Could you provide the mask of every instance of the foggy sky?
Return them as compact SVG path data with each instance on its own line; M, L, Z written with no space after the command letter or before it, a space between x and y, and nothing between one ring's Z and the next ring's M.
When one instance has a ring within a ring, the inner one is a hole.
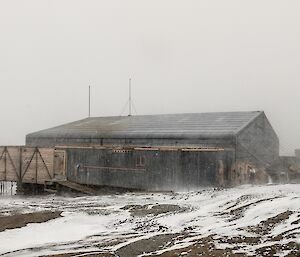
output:
M0 145L16 145L25 143L25 134L86 117L88 113L88 85L92 85L92 116L120 115L128 97L128 78L132 77L133 97L138 114L264 110L280 139L281 144L280 149L283 154L293 154L294 148L300 148L300 117L299 113L300 89L300 1L254 0L243 1L185 0L180 1L170 0L122 0L118 1L110 0L81 1L71 0L27 1L0 0L0 104L1 112Z

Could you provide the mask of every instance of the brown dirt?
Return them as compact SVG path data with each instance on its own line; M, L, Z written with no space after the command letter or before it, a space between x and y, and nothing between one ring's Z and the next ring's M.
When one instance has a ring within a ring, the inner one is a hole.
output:
M78 253L69 253L54 255L48 255L43 257L71 257L80 256L82 254L82 256L95 257L115 257L117 256L109 253L95 253L91 252L87 253L80 252L82 253L77 252Z
M44 211L40 212L31 213L23 214L18 214L7 216L0 216L0 232L4 231L8 229L22 228L23 227L30 223L41 223L54 219L61 217L61 211L52 212L50 211Z
M266 257L273 257L278 256L278 252L285 251L290 251L290 253L285 257L299 257L300 253L300 245L294 242L290 242L288 243L283 245L279 244L275 244L270 246L263 247L256 250L256 255Z
M155 252L173 246L175 241L180 241L188 237L188 234L165 234L163 235L159 235L146 239L142 239L122 247L115 252L100 253L92 252L70 253L55 255L50 255L46 257L71 257L80 256L97 257L135 257L144 254L145 257L174 257L178 256L191 257L201 256L212 257L252 257L256 256L269 257L273 257L278 256L278 253L282 251L290 251L285 257L298 257L300 251L299 244L292 242L283 245L276 242L272 245L260 248L253 254L248 255L240 252L240 246L246 244L251 245L255 245L260 241L260 237L224 237L216 239L212 236L210 236L192 241L190 246L184 248L172 250L157 255ZM216 248L216 243L227 243L233 246L232 248L220 249Z
M247 255L240 253L233 253L231 249L216 249L214 242L214 239L211 237L207 237L200 240L194 241L193 244L187 247L166 252L162 254L156 255L150 255L146 257L148 257L152 256L161 257L174 257L178 256L193 257L199 256L214 257L222 257L226 256L231 257L237 256L235 257L244 257Z
M233 245L238 245L246 243L248 245L255 245L259 243L261 239L259 238L261 237L249 237L241 236L239 237L223 237L217 240L220 243L227 243Z
M281 223L288 219L293 213L292 211L287 211L261 222L256 226L250 227L247 229L250 233L251 232L261 235L265 235L269 233L276 225Z
M140 255L144 253L149 253L166 247L170 247L174 241L178 238L178 234L162 234L164 235L159 235L146 239L139 240L130 244L127 245L117 250L117 256L126 257L131 257Z
M186 208L181 207L177 205L165 204L158 204L153 206L147 205L128 205L122 208L124 210L129 210L130 214L133 216L137 216L144 217L142 216L152 215L156 216L162 214L171 213L175 213L182 212L186 211Z

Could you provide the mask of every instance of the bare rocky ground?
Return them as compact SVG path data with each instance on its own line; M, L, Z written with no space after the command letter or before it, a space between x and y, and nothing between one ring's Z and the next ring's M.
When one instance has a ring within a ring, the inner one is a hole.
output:
M30 197L0 197L0 256L38 256L73 257L77 256L124 257L142 257L159 256L163 257L182 256L300 256L300 185L269 185L267 186L247 186L229 189L220 189L208 188L195 192L169 193L159 193L155 194L137 193L108 195L91 197L60 197L56 196Z
M42 223L56 218L61 217L61 215L62 211L40 211L42 212L38 212L23 214L16 214L16 213L4 216L0 216L0 232L10 229L22 228L23 227L30 223Z

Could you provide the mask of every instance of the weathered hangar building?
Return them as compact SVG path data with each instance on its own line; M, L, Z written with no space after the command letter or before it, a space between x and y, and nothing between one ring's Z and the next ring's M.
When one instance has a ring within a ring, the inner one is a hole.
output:
M279 141L277 136L264 113L257 110L257 112L235 112L159 115L89 118L27 135L26 140L26 146L53 149L54 158L54 176L81 184L90 185L127 188L146 190L163 190L190 189L208 185L231 186L249 182L252 173L257 181L265 180L264 168L279 157Z

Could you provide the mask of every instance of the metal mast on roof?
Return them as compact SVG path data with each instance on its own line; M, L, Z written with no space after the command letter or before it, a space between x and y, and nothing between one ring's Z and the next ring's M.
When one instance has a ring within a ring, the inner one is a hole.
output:
M125 111L126 112L127 107L129 109L128 112L128 116L132 116L132 111L134 111L137 116L137 113L136 108L134 102L132 98L132 90L131 83L132 79L130 77L129 80L129 97L120 114L121 117Z
M91 88L89 85L89 92L88 107L88 117L90 117L91 111Z
M132 116L132 109L131 111L132 107L132 103L131 90L131 78L129 78L129 115L127 116Z

